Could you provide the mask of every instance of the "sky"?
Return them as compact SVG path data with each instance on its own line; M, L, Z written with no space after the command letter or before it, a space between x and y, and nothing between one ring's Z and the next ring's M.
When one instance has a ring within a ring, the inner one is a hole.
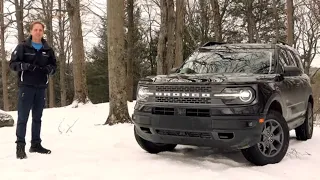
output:
M312 66L316 67L320 67L320 57L318 54L317 56L313 61L311 65Z
M95 20L93 19L97 17L92 13L88 11L89 13L82 17L83 23L83 28L82 26L84 37L84 43L86 51L90 51L94 45L95 45L99 42L99 38L97 36L97 29L101 24ZM84 3L94 12L94 13L102 16L106 10L106 0L82 0L87 2ZM7 30L10 31L6 33L6 37L7 37L5 44L5 46L6 50L10 52L14 49L17 44L17 40L16 35L17 35L17 31L15 27L13 27ZM5 13L12 12L14 12L14 6L10 3L6 1L4 11L5 9ZM317 55L315 59L313 60L312 65L312 66L316 67L320 67L320 55ZM13 20L16 17L12 16ZM140 1L142 1L145 3L143 0Z

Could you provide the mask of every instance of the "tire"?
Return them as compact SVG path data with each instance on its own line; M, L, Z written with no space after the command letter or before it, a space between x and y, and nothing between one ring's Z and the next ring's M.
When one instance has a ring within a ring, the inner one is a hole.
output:
M289 143L289 129L287 123L283 117L280 113L276 111L270 110L266 117L261 134L261 141L255 145L246 149L241 150L244 157L250 162L255 165L259 166L263 166L269 164L275 164L280 162L285 156L288 149ZM274 149L271 150L271 143L276 150L274 153ZM271 151L272 154L268 155L267 153ZM272 130L270 127L277 128Z
M305 116L305 120L303 124L296 128L295 127L296 139L298 140L305 141L312 138L314 125L313 108L311 103L309 102L308 101L308 105Z
M135 138L137 142L141 148L149 153L153 154L157 154L161 152L168 151L173 151L177 145L178 144L168 144L154 143L146 140L142 138L137 134L136 130L136 126L134 126L134 132Z

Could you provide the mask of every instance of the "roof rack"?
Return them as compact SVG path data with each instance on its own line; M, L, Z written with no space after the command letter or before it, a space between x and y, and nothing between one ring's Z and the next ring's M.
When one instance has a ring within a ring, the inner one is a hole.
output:
M218 45L224 44L226 43L212 41L209 41L205 43L200 47L204 47Z

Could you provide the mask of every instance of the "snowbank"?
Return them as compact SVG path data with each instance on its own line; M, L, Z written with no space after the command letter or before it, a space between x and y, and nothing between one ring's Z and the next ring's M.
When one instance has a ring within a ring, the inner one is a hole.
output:
M121 124L113 126L97 125L104 123L109 114L109 104L105 103L85 106L78 108L59 108L45 109L42 122L43 128L41 132L44 146L52 150L52 154L48 155L34 154L27 153L28 159L18 161L15 157L15 128L5 128L0 130L0 138L0 145L1 149L0 158L0 172L2 180L19 180L24 179L41 180L45 179L50 180L62 179L75 180L86 180L91 179L98 180L113 179L150 180L176 179L193 180L199 178L206 180L220 179L227 180L255 180L259 179L264 180L299 180L303 179L314 180L319 180L320 154L320 128L315 126L313 139L306 141L297 141L293 130L290 134L290 145L286 157L278 164L256 167L247 162L239 151L224 151L208 148L200 148L189 146L178 146L174 152L166 152L155 155L147 153L139 147L134 138L132 124ZM27 145L27 151L30 146L31 124L29 119L26 139ZM134 103L129 103L128 106L130 115L133 111ZM16 112L10 112L11 116L16 117Z

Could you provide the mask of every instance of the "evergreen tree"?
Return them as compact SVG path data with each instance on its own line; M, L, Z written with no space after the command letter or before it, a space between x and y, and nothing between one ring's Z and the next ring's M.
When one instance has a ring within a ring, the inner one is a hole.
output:
M101 22L102 25L99 36L100 40L98 44L94 46L90 54L89 53L90 62L87 63L87 72L88 86L88 90L89 96L92 102L93 103L97 103L108 102L109 100L109 87L108 72L108 68L107 39L107 27L105 22Z

